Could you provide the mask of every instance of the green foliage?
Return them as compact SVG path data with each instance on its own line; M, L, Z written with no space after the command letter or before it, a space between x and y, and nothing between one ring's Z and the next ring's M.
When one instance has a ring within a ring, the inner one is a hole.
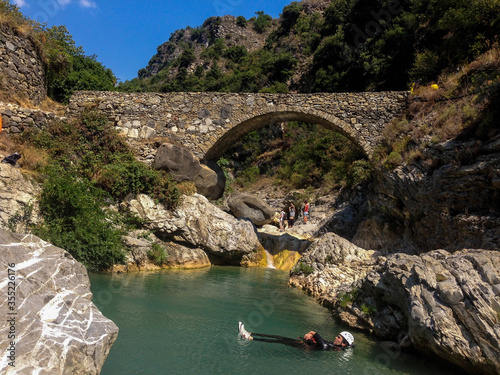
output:
M238 46L240 45L231 47L224 51L224 57L228 58L236 63L240 63L243 59L244 57L248 55L248 53L245 47L243 46Z
M247 21L245 17L240 15L240 16L237 17L236 22L237 26L244 27L246 27Z
M280 25L283 34L288 33L295 24L301 13L303 9L302 4L294 0L290 5L285 6L282 13L280 21Z
M168 258L168 254L163 246L157 243L153 243L152 246L151 250L148 250L147 253L148 258L152 261L155 265L160 266L167 262Z
M7 226L11 232L17 232L19 228L23 232L28 232L33 226L32 218L33 208L33 203L29 202L13 214L8 220ZM21 225L21 228L18 226Z
M239 184L244 185L255 183L260 177L260 171L258 167L256 166L249 166L251 167L247 168L240 174L236 180Z
M75 90L105 90L109 91L114 90L114 86L116 82L116 78L110 69L106 69L102 64L98 62L96 56L86 56L83 51L82 47L76 47L75 43L65 26L54 26L43 31L47 41L44 46L44 50L48 61L46 70L47 88L47 94L54 100L64 103L68 103L70 97Z
M230 163L228 159L227 159L223 157L217 161L217 165L222 169L226 180L225 185L225 191L224 189L225 194L228 194L232 192L231 184L233 183L233 179L231 173L230 175L229 168L228 168Z
M122 233L113 225L111 217L105 210L105 194L91 185L89 181L78 177L71 171L55 166L47 168L47 175L39 202L44 221L43 225L35 229L35 234L68 251L78 260L82 262L89 270L100 271L124 260L124 250L121 240Z
M362 304L360 308L362 312L366 315L371 316L377 311L375 307L369 304Z
M195 59L196 58L194 53L192 49L188 49L184 50L179 58L178 64L180 68L187 68Z
M51 161L44 171L44 179L40 202L40 209L45 223L36 229L36 233L41 237L67 250L78 260L85 264L89 269L99 271L124 260L124 251L121 242L122 231L131 229L141 225L141 221L134 215L116 212L107 208L111 202L118 202L127 196L142 193L150 195L168 207L176 207L180 194L173 180L164 172L156 171L137 161L124 140L120 138L105 117L94 112L84 112L78 121L68 122L52 122L46 129L36 132L24 132L23 141L44 150L50 155Z
M303 262L299 262L295 267L294 266L293 273L298 274L302 273L303 274L306 276L312 274L314 271L314 269L309 265Z
M351 304L355 301L359 294L359 290L355 288L348 292L344 292L339 294L338 297L338 301L340 301L340 306L344 308Z
M158 172L148 168L142 163L138 161L130 154L123 154L115 157L107 164L103 166L101 175L97 181L100 187L118 199L123 199L129 194L135 195L142 192L149 194L152 193L152 188L156 183L159 177Z
M440 70L439 61L439 57L436 52L431 51L427 50L420 53L417 53L415 61L410 74L410 79L413 81L420 79L424 82L428 82L435 78L439 74Z
M353 162L349 168L347 179L347 184L350 186L355 186L366 182L372 179L373 175L373 166L368 160L362 159L361 160L357 160Z
M242 137L224 156L234 168L235 181L240 185L245 186L254 182L263 175L274 178L285 189L319 188L328 191L347 185L351 186L363 183L372 178L373 170L362 151L353 146L351 142L341 135L319 125L291 122L286 125L284 134L274 126L266 127L249 133Z
M254 29L259 33L263 33L271 24L272 17L268 15L266 15L263 11L259 11L254 14L258 15L253 24Z
M364 158L363 153L339 134L325 129L323 127L304 124L291 123L288 127L287 138L294 139L289 149L283 152L280 166L277 171L278 177L283 181L288 181L292 188L302 188L309 186L332 188L339 184L344 184L349 180L353 183L361 180L361 172L369 163L359 163L353 168L350 175L350 165L356 161Z

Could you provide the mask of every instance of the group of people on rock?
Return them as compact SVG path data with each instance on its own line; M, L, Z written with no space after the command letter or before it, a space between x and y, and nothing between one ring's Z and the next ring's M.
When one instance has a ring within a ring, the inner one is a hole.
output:
M296 214L297 214L295 206L292 202L288 208L288 215L284 208L281 211L279 217L279 223L280 231L283 231L289 228L293 227L296 219ZM309 204L307 200L305 200L302 210L303 221L305 225L308 219L309 213Z

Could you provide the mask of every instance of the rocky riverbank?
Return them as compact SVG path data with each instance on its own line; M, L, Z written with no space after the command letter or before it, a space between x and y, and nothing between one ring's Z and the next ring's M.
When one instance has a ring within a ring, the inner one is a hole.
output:
M499 251L475 250L462 250L452 254L443 250L437 250L419 255L398 254L386 255L379 252L364 250L330 232L313 244L300 260L303 266L291 273L290 285L303 289L315 297L323 304L332 308L334 316L350 326L369 331L381 338L393 341L392 346L407 349L411 347L419 351L442 358L461 367L469 373L500 374L500 255Z

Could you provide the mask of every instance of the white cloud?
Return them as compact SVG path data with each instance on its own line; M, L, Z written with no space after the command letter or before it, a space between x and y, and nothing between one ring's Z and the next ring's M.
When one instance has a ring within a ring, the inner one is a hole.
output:
M19 7L25 7L29 6L25 0L14 0L13 3Z
M69 4L69 2L70 4L72 0L57 0L58 3L63 7Z
M82 7L89 8L97 8L97 4L94 1L90 0L79 0L79 2Z

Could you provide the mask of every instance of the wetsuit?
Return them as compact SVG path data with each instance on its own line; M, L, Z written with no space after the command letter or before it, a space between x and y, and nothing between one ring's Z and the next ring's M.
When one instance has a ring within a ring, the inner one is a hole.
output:
M259 341L273 343L279 343L294 347L311 349L328 350L340 350L343 348L335 345L330 341L326 341L318 334L320 333L315 333L312 340L304 340L299 338L297 339L291 338L275 335L252 333L251 335L254 341Z

